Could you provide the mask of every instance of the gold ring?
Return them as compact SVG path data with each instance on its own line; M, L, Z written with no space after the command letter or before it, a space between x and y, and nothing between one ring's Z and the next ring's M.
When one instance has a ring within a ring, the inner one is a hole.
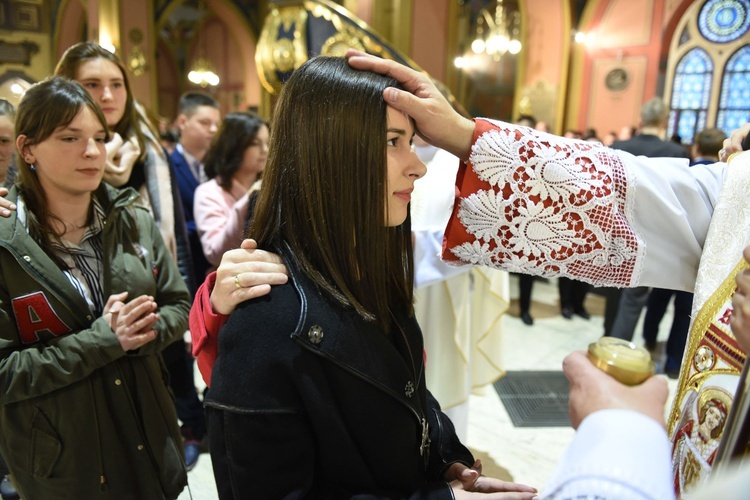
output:
M234 280L235 286L237 289L242 288L242 285L240 284L239 275L238 273L236 276L235 274Z

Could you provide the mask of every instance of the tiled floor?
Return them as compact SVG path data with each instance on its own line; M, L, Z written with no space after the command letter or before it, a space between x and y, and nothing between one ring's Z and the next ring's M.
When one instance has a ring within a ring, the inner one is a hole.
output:
M480 394L470 397L468 444L485 463L503 470L515 481L541 488L552 473L555 463L574 436L572 428L515 428L493 388L489 385ZM507 370L558 370L565 355L576 349L584 350L601 336L603 329L602 322L603 298L589 293L586 305L593 317L588 321L577 317L567 320L558 315L559 307L557 287L554 281L535 281L531 313L536 320L531 328L523 324L517 316L517 305L512 305L510 313L504 317L505 324L504 343L504 365ZM189 473L190 491L185 490L179 499L212 500L217 498L209 454L203 454L194 470ZM671 308L662 323L658 340L665 340L671 323ZM511 298L518 292L517 280L511 275ZM635 343L641 343L640 322L635 335ZM670 392L674 392L676 381L669 380Z

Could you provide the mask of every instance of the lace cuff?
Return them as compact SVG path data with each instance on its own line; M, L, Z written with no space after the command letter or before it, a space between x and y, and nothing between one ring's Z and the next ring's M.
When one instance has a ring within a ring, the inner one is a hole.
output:
M632 183L619 153L598 143L568 139L497 121L477 119L470 161L460 166L456 182L462 196L455 207L446 230L442 258L455 264L479 264L514 272L545 276L565 276L598 285L631 286L636 282L645 246L629 223L628 213L632 211Z

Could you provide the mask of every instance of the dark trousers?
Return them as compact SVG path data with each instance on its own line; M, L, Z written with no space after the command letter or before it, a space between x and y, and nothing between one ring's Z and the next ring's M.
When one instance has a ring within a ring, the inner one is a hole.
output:
M602 287L602 294L605 298L604 327L604 336L611 336L612 328L619 309L619 303L622 292L622 288L608 287Z
M164 349L162 353L170 378L170 387L175 397L175 406L178 417L182 423L182 435L187 439L201 440L206 433L206 425L203 407L196 390L194 380L193 358L186 350L186 343L182 340L178 340Z
M649 287L637 287L633 288L626 288L622 290L616 315L609 334L610 336L627 340L632 341L636 325L640 317L642 310L648 299L649 291Z
M693 294L688 292L654 288L650 293L647 304L647 310L643 327L643 336L646 343L656 344L659 326L670 300L674 295L674 316L666 347L666 359L665 370L676 370L680 368L689 331L690 317L693 299Z
M530 307L533 284L535 277L531 275L519 274L519 300L520 310L523 315L524 312L528 313Z
M560 298L561 309L568 309L577 313L583 311L585 298L589 290L590 285L584 282L563 277L558 278L558 286Z

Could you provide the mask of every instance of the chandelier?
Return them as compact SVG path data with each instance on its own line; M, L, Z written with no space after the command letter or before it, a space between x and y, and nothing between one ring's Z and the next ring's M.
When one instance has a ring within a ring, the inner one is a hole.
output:
M519 53L522 48L522 44L519 39L520 23L520 12L516 11L509 14L503 6L503 0L497 0L493 14L488 8L482 9L479 14L477 20L476 37L471 44L472 51L476 54L484 53L493 57L496 62L506 53L514 55Z
M216 86L219 84L220 80L219 76L214 72L210 63L205 57L199 57L194 63L188 74L188 80L191 82L204 88L208 86Z
M189 81L204 88L208 86L216 86L220 83L220 78L213 70L213 66L206 57L206 33L201 36L197 31L196 26L196 34L199 38L198 43L198 49L199 57L195 59L187 76ZM199 0L198 4L199 20L204 17L205 11L203 1Z

